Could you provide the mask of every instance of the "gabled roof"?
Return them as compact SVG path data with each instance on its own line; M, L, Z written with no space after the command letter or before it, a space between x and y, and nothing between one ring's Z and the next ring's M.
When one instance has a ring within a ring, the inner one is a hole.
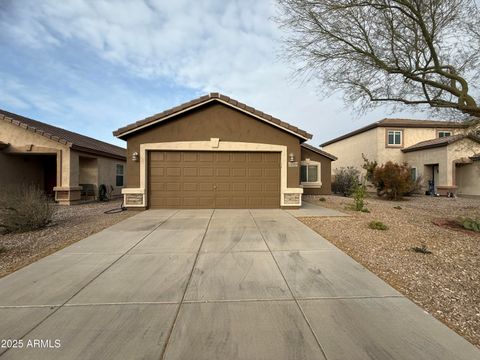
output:
M325 142L320 145L321 147L326 146L353 136L367 131L379 127L390 127L413 128L464 128L468 126L462 123L442 120L428 120L406 119L390 118L386 118L381 120L360 128L358 129Z
M334 161L338 159L337 157L329 153L311 145L306 143L302 143L301 146L304 148L309 150L326 157Z
M88 152L108 157L118 158L118 159L126 160L126 149L86 136L76 133L16 114L0 109L0 120L2 120L36 133L47 138L72 148L79 151Z
M177 115L214 101L221 103L248 114L254 117L295 135L305 140L311 139L312 135L307 132L256 109L222 94L216 93L210 93L162 112L138 121L121 128L120 128L112 133L117 137L122 138L127 135L144 128L167 120Z
M473 141L480 142L480 141L477 137L466 135L460 134L456 135L438 138L433 139L420 142L403 149L402 148L402 152L410 152L427 149L445 146L466 138L472 139Z

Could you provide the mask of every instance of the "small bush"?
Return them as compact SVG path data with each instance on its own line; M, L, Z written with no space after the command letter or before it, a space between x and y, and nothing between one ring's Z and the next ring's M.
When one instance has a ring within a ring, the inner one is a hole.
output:
M361 209L361 212L368 213L370 213L370 210L369 209L364 207L364 208Z
M364 208L364 201L366 189L365 185L356 184L358 185L355 188L353 193L354 205L356 211L362 211Z
M23 232L38 229L44 227L50 223L54 214L55 208L52 203L48 200L43 191L33 185L27 185L25 186L20 185L7 189L0 190L0 227L4 227L8 232Z
M325 202L326 200L326 198L324 197L320 197L319 200L321 202Z
M359 183L359 179L360 171L353 167L349 167L345 168L342 167L336 171L332 185L332 191L337 194L341 194L346 197L350 196L353 192L355 188Z
M459 220L464 229L470 230L476 232L480 232L480 218L476 219L470 218L464 218Z
M366 170L366 180L370 182L373 182L374 178L374 173L378 165L377 161L370 161L362 152L362 157L364 161L364 165L362 165L362 168Z
M377 189L377 194L380 196L385 196L392 200L400 200L402 196L410 192L415 186L411 176L411 167L406 163L400 164L389 161L387 163L375 168L373 176L373 182Z
M388 228L389 227L382 222L380 221L371 221L368 226L369 226L370 229L379 230L387 230Z

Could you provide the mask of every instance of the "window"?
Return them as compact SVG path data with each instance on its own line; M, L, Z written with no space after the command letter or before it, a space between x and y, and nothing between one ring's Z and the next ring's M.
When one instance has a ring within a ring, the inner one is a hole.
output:
M116 186L123 186L124 184L124 165L118 164L116 166Z
M388 130L387 135L387 145L392 146L401 146L402 144L402 130Z
M441 130L443 131L438 131L438 138L447 137L452 135L452 132L451 131L447 131Z
M413 167L411 169L411 179L414 181L418 180L417 179L417 169Z
M301 183L308 185L319 186L321 185L320 176L320 162L310 161L308 158L306 161L302 161L300 172L301 172Z

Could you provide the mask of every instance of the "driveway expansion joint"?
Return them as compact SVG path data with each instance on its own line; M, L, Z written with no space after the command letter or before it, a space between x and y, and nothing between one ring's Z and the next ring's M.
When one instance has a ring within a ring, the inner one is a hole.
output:
M165 359L165 357L171 337L174 330L183 304L184 304L187 291L190 283L193 276L194 271L200 255L200 251L204 242L207 233L212 219L215 212L214 208L210 216L202 237L202 239L198 248L196 254L190 273L183 292L182 297L176 311L173 322L168 332L167 338L166 338L164 346L161 353L160 359Z
M39 322L29 330L19 337L19 339L23 339L61 309L72 299L77 295L90 284L109 269L121 259L132 249L140 243L154 231L169 219L179 212L177 211L172 214L162 221L133 245L126 251L122 254L115 260L101 271L65 301L60 305L55 307L51 313L46 316ZM7 348L4 352L0 353L0 357L4 356L11 348Z
M252 217L254 223L262 238L280 273L295 303L313 336L322 354L326 360L328 360L325 349L320 342L319 339L312 326L301 306L298 300L292 290L274 255L259 226L258 225L256 219L249 209L250 216ZM289 214L294 218L298 221L293 215Z

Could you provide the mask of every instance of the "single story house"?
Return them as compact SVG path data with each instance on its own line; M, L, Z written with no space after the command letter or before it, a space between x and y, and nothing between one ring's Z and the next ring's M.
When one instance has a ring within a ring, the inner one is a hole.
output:
M342 167L353 166L365 174L363 156L370 160L382 164L391 161L399 163L406 162L412 167L412 175L413 179L423 178L423 190L429 190L433 186L434 192L442 195L453 194L464 195L480 195L480 164L478 157L480 150L480 138L463 123L457 122L430 120L400 119L383 119L323 143L320 148L339 157L334 166L333 172Z
M0 188L5 189L9 186L16 186L20 184L33 184L44 190L46 194L52 196L59 204L72 204L82 201L82 193L95 198L98 194L98 188L100 184L105 184L110 196L121 196L125 173L126 151L120 147L6 111L0 109L0 165L2 170L0 174ZM88 189L88 193L81 191Z
M133 208L295 208L301 205L302 195L307 188L318 192L330 193L330 163L335 157L311 146L303 145L312 135L296 127L221 94L212 93L113 131L114 135L127 142L127 169L126 186L123 190L125 206Z

